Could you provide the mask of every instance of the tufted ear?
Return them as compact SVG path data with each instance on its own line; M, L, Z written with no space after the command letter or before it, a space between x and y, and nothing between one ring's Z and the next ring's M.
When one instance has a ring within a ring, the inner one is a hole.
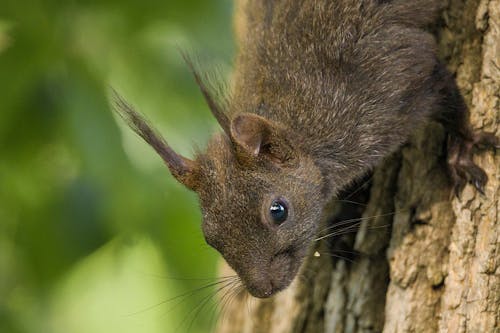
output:
M210 110L226 134L229 134L229 120L227 116L224 111L225 101L224 96L220 96L221 92L217 91L217 87L215 87L206 81L209 81L206 75L203 77L199 70L198 70L188 54L185 52L181 52L184 60L193 74L194 78L208 105Z
M142 116L115 91L113 89L114 109L120 117L124 119L127 124L153 148L164 161L171 173L177 180L188 188L196 191L198 185L197 168L196 162L186 158L178 154L169 146L165 140Z
M251 157L257 158L258 157L265 158L273 162L282 164L291 161L294 155L292 147L286 138L284 131L272 122L260 116L249 113L242 113L232 119L230 129L232 141Z

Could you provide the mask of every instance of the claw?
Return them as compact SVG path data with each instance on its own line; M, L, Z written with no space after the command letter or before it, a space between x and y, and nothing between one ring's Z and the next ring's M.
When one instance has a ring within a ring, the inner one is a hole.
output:
M475 147L482 148L490 148L499 146L500 140L492 133L484 132L480 132L473 135L471 139L455 136L450 137L448 144L448 162L450 177L453 183L454 194L458 198L467 181L473 185L480 194L485 195L485 187L488 181L488 177L484 170L475 164L473 160L473 156L472 152Z
M484 183L483 185L477 178L475 181L474 179L474 186L478 191L479 192L483 195L485 195L484 187Z
M500 149L500 138L495 135L494 133L490 132L479 132L473 136L473 143L477 148L484 149L492 149L490 148Z
M460 199L460 195L463 187L462 187L459 185L455 184L454 187L454 194L456 199Z

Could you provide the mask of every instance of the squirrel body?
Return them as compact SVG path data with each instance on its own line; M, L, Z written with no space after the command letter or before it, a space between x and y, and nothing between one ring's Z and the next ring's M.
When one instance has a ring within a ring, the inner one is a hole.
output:
M440 107L441 97L435 73L441 65L436 56L436 45L434 37L422 28L437 18L440 1L374 1L245 1L239 11L246 21L246 32L239 39L239 52L236 63L233 103L227 110L232 113L247 112L257 114L288 129L304 153L312 156L329 180L328 189L333 192L378 163L381 159L407 139L409 130L418 126Z
M437 19L442 1L368 0L364 1L342 0L240 0L236 6L236 32L239 51L236 60L230 93L221 100L215 98L212 90L197 71L192 70L211 110L223 129L210 140L206 150L190 160L175 153L155 130L121 98L117 96L117 111L164 159L171 172L179 181L198 194L203 215L202 229L207 242L221 253L251 294L258 297L268 297L288 286L296 275L316 234L326 206L347 185L370 170L386 156L406 141L415 128L432 118L441 121L449 133L450 175L458 190L468 179L481 191L487 180L485 173L472 162L471 147L478 143L498 145L498 140L489 133L473 134L467 124L467 109L451 75L437 58L435 38L424 28Z

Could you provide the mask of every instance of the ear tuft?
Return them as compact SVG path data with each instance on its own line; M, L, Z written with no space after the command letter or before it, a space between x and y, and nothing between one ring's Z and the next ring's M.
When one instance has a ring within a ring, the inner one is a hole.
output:
M173 176L181 183L190 189L196 190L197 184L197 163L178 154L170 147L162 136L155 130L153 126L148 123L144 117L140 114L129 104L114 90L112 91L114 106L114 110L131 128L131 129L146 141L158 154L164 161Z

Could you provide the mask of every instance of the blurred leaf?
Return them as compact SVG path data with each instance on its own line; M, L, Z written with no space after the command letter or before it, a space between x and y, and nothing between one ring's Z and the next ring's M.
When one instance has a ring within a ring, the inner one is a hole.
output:
M55 333L118 332L174 332L168 328L178 314L174 312L165 313L164 307L154 305L166 299L169 293L168 288L176 287L170 280L167 284L158 276L167 276L166 268L158 250L150 240L138 238L125 245L120 241L115 241L107 245L83 260L64 277L54 291L49 313L48 331Z
M233 51L230 16L232 3L228 0L140 1L135 0L75 1L35 0L22 1L5 0L0 10L0 332L88 332L133 330L146 333L174 329L169 316L156 315L148 318L116 319L121 305L138 309L158 294L173 296L199 286L199 281L188 278L214 277L218 255L205 244L200 229L201 218L196 196L175 182L155 153L117 119L110 110L108 96L110 85L116 88L153 122L175 149L190 157L195 145L203 147L211 134L218 128L178 52L178 47L195 50L203 55L215 53L214 63L229 63ZM137 267L143 261L147 270L159 270L157 274L171 274L188 280L145 281L126 269L127 265ZM202 312L193 323L190 332L206 332L211 314ZM194 298L187 298L177 311L176 317L183 317L200 302ZM122 239L135 239L131 245L124 245ZM188 331L184 325L178 332Z

